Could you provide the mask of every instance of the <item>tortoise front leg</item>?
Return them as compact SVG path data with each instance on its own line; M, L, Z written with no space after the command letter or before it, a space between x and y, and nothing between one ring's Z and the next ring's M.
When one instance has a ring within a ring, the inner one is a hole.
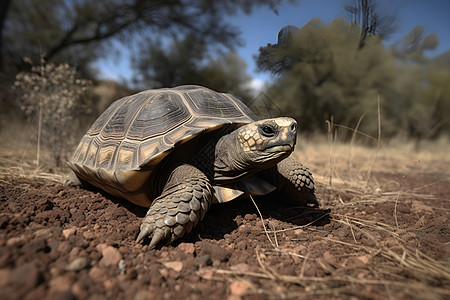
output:
M303 165L292 157L288 157L277 164L277 166L267 171L263 176L278 187L276 191L287 197L291 201L299 202L304 205L309 204L315 206L320 206L315 195L315 189L314 180L312 175L308 168Z
M143 220L140 228L140 232L137 238L137 242L141 242L146 237L152 237L149 247L152 248L163 242L168 244L181 237L187 232L190 232L195 225L202 219L209 208L211 204L213 196L213 190L211 185L205 174L192 165L184 164L174 169L169 178L165 186L161 195L155 199L146 216Z

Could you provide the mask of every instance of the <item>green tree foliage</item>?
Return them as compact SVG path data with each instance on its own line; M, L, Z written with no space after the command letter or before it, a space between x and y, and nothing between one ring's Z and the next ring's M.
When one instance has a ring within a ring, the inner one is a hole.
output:
M366 40L367 47L359 48L360 33L357 27L353 24L346 23L344 19L336 19L328 25L324 24L320 19L314 19L298 30L288 47L276 48L270 53L276 58L272 61L283 61L287 55L291 61L289 69L277 81L270 91L271 97L278 100L283 110L288 111L295 115L307 131L325 127L325 120L329 120L333 114L336 123L353 124L363 115L367 114L366 119L373 114L376 121L378 91L384 88L392 81L394 74L394 58L384 52L382 43L377 37L371 37ZM259 65L265 69L271 69L271 65Z
M431 34L424 36L424 26L417 26L402 39L396 46L393 50L397 57L403 60L410 60L419 63L426 63L427 61L424 51L429 50L434 50L438 46L439 40L437 34Z
M171 87L180 85L191 84L202 85L221 92L231 92L237 96L244 98L249 98L249 83L251 79L246 72L246 63L233 51L222 54L212 58L208 53L208 46L194 35L188 35L181 40L175 39L170 42L165 44L160 42L150 41L142 45L140 55L134 62L137 72L136 79L143 88Z
M249 14L254 7L265 5L275 10L281 0L233 1L220 0L216 1L202 0L102 0L93 1L86 0L16 0L11 2L6 20L1 28L5 40L2 54L10 67L23 67L22 57L29 57L37 62L42 54L47 62L61 61L68 62L79 67L85 67L108 49L103 42L115 37L127 43L137 36L159 36L192 34L209 46L218 44L227 47L232 47L240 43L239 30L227 21L226 16L241 11Z
M360 129L373 136L377 136L378 122L378 98L381 104L381 114L384 137L405 133L416 138L428 138L443 132L449 132L448 114L450 103L448 54L444 54L434 60L428 59L422 51L435 48L438 42L436 35L423 36L423 31L416 29L405 37L400 47L391 50L384 47L380 38L373 35L366 37L364 47L360 47L361 29L357 24L339 18L327 25L316 17L299 29L288 28L290 34L280 33L278 44L261 48L257 61L259 69L269 71L278 76L268 92L282 110L297 118L304 130L312 131L326 128L326 120L333 118L335 123L354 128L361 116L364 118Z

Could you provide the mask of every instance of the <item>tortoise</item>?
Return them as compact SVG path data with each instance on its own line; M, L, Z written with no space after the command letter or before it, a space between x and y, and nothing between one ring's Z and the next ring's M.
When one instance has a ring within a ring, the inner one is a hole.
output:
M137 243L151 237L149 248L165 244L169 244L191 230L203 217L212 204L225 202L251 195L265 195L275 190L288 198L303 204L318 206L313 178L309 169L290 156L296 143L297 123L293 118L285 117L258 120L251 110L238 99L230 94L221 93L199 86L188 85L179 87L148 90L116 100L100 116L82 138L69 164L81 184L92 184L112 195L126 199L137 205L150 208L141 224Z

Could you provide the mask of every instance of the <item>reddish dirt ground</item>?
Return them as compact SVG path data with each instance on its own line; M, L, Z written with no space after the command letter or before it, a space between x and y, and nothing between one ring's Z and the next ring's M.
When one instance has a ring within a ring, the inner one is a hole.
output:
M87 190L50 183L0 182L0 290L2 299L256 299L304 299L308 298L331 299L351 298L368 299L442 299L450 296L449 253L449 202L450 182L437 176L426 175L416 172L402 179L402 174L374 174L385 194L368 197L353 189L332 189L318 183L317 193L322 205L320 209L304 209L271 197L256 199L267 229L267 236L255 206L249 199L214 206L199 226L177 243L150 251L147 245L135 244L141 220L146 210L93 190ZM405 195L397 193L399 181L403 191L417 191ZM418 182L422 188L417 192Z

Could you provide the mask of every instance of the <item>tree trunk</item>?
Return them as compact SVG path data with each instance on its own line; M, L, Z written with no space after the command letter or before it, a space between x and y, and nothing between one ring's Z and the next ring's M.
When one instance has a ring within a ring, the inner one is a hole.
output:
M0 73L3 73L4 69L4 59L3 52L4 54L3 43L3 31L6 18L8 10L10 6L10 0L1 0L0 3Z

